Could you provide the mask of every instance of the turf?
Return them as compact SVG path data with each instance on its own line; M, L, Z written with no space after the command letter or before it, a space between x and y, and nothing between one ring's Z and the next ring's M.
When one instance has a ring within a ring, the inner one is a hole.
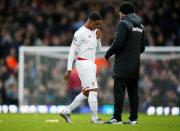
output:
M180 116L148 116L143 114L139 115L139 121L138 125L107 125L103 124L99 125L90 123L90 114L76 114L72 115L72 118L74 122L73 124L69 124L65 123L65 121L56 114L0 114L0 131L180 131ZM102 115L101 113L100 117L104 120L107 120L112 116L108 115ZM124 121L125 120L126 120L128 116L126 115L128 114L123 114ZM46 120L50 119L50 123L47 123Z

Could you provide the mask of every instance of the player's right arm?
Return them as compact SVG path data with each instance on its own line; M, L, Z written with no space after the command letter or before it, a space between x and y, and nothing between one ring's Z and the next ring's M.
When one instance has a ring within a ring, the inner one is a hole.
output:
M70 49L68 58L68 62L67 71L65 73L64 78L67 82L69 80L71 76L73 63L75 55L77 48L77 46L76 45L72 43Z
M69 53L68 60L67 71L65 73L64 78L67 82L69 80L71 76L73 63L75 56L75 54L79 46L80 41L79 43L78 40L78 36L75 34L70 48Z

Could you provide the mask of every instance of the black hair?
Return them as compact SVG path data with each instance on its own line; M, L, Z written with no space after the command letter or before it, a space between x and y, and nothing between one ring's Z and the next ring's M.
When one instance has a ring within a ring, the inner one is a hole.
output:
M95 12L91 12L88 17L88 19L95 21L98 20L102 20L102 19L101 15Z

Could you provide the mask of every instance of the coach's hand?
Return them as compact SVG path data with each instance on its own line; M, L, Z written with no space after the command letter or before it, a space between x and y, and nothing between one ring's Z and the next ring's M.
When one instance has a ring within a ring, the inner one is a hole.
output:
M106 53L104 57L107 61L109 58L109 57Z
M68 81L70 79L72 71L71 70L67 70L65 73L64 78L64 80Z
M100 29L97 29L96 32L96 38L99 39L101 35L102 34Z

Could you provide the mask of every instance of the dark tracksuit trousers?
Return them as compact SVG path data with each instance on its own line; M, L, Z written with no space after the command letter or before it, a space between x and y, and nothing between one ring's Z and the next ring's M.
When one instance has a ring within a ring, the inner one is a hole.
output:
M132 120L137 120L138 116L139 97L138 94L138 79L119 78L114 78L114 103L115 101L114 106L114 113L113 117L116 119L121 121L121 115L123 107L125 92L126 87L127 89L129 99L130 109L130 115L129 119Z

